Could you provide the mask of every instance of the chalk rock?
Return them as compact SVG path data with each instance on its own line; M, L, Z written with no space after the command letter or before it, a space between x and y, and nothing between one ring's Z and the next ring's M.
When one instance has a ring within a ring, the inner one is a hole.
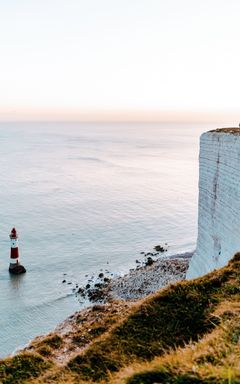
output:
M236 128L231 128L227 129L219 129L202 134L200 140L200 148L199 165L200 169L199 178L198 231L198 235L196 252L193 256L187 274L187 278L194 278L205 274L215 269L226 265L236 252L240 250L240 129Z

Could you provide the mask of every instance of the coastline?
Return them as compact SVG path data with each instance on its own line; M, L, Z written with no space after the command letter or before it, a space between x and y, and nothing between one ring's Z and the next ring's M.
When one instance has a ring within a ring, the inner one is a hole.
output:
M45 357L51 355L51 359L58 365L62 365L86 348L92 341L110 328L130 311L132 307L144 298L169 285L185 279L189 262L194 252L185 252L185 253L157 258L151 265L142 265L130 270L125 276L111 278L103 285L97 283L98 287L93 290L101 294L93 296L92 304L88 307L74 313L56 327L53 331L46 335L38 336L31 341L25 348L16 350L16 354L22 351L27 352L36 352ZM91 290L81 289L79 295L85 296L87 291L91 293Z

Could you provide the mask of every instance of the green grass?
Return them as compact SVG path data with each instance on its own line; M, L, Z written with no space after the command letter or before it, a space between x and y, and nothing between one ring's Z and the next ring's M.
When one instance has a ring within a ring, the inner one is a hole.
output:
M36 355L30 354L21 354L11 358L5 359L0 361L0 383L5 384L12 384L23 383L28 379L38 377L42 372L51 367L51 364L43 359L42 357Z
M158 357L148 364L144 363L136 367L132 367L132 371L128 378L123 372L119 382L130 384L148 384L159 383L163 384L194 383L217 384L240 384L240 338L239 333L240 307L239 303L236 311L235 303L228 303L222 305L223 310L225 305L229 309L232 305L232 314L231 319L224 320L224 315L220 325L210 334L205 336L201 341L190 344L184 348L179 348L162 357Z
M146 384L159 383L164 384L162 383L171 384L207 384L211 382L203 380L199 377L197 375L191 374L185 374L177 376L174 375L168 372L161 371L157 370L156 371L152 370L154 371L134 375L131 379L128 380L128 384ZM214 381L210 383L214 384Z
M33 344L32 342L31 347L33 347L34 351L44 357L49 358L52 356L53 352L59 349L63 344L63 338L56 334L54 334L44 338L39 341L33 341Z
M52 349L57 349L62 346L63 341L61 337L58 335L56 334L45 338L41 341L38 344L39 347L46 346Z

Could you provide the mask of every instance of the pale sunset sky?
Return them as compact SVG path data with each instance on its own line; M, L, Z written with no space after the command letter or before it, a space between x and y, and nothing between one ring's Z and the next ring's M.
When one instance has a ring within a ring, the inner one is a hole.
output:
M240 119L240 0L40 0L0 0L0 121L17 120L139 120L180 121L226 119L232 117Z

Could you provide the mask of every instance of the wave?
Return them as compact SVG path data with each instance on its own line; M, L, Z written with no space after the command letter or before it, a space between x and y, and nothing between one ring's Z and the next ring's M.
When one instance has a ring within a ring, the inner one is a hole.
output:
M117 166L117 165L111 162L97 157L81 156L73 156L75 157L70 157L67 159L72 160L77 160L89 162L101 164L104 164L112 166Z
M72 297L77 293L73 292L69 292L62 295L45 302L40 303L32 306L31 307L33 311L38 310L39 310L44 307L51 306L53 306L55 303L63 301L69 297Z
M118 169L132 171L136 172L140 172L145 171L150 172L150 170L148 168L137 166L130 165L124 164L116 163L113 161L103 159L96 157L81 156L77 156L75 157L71 157L67 158L70 160L74 160L85 161L91 163L91 162L97 164L105 165L109 167L117 168ZM157 174L159 173L156 171L151 170L151 174L152 173Z
M96 162L104 163L107 162L99 158L95 157L81 156L76 156L78 157L74 157L70 159L76 159L85 161L89 161Z

